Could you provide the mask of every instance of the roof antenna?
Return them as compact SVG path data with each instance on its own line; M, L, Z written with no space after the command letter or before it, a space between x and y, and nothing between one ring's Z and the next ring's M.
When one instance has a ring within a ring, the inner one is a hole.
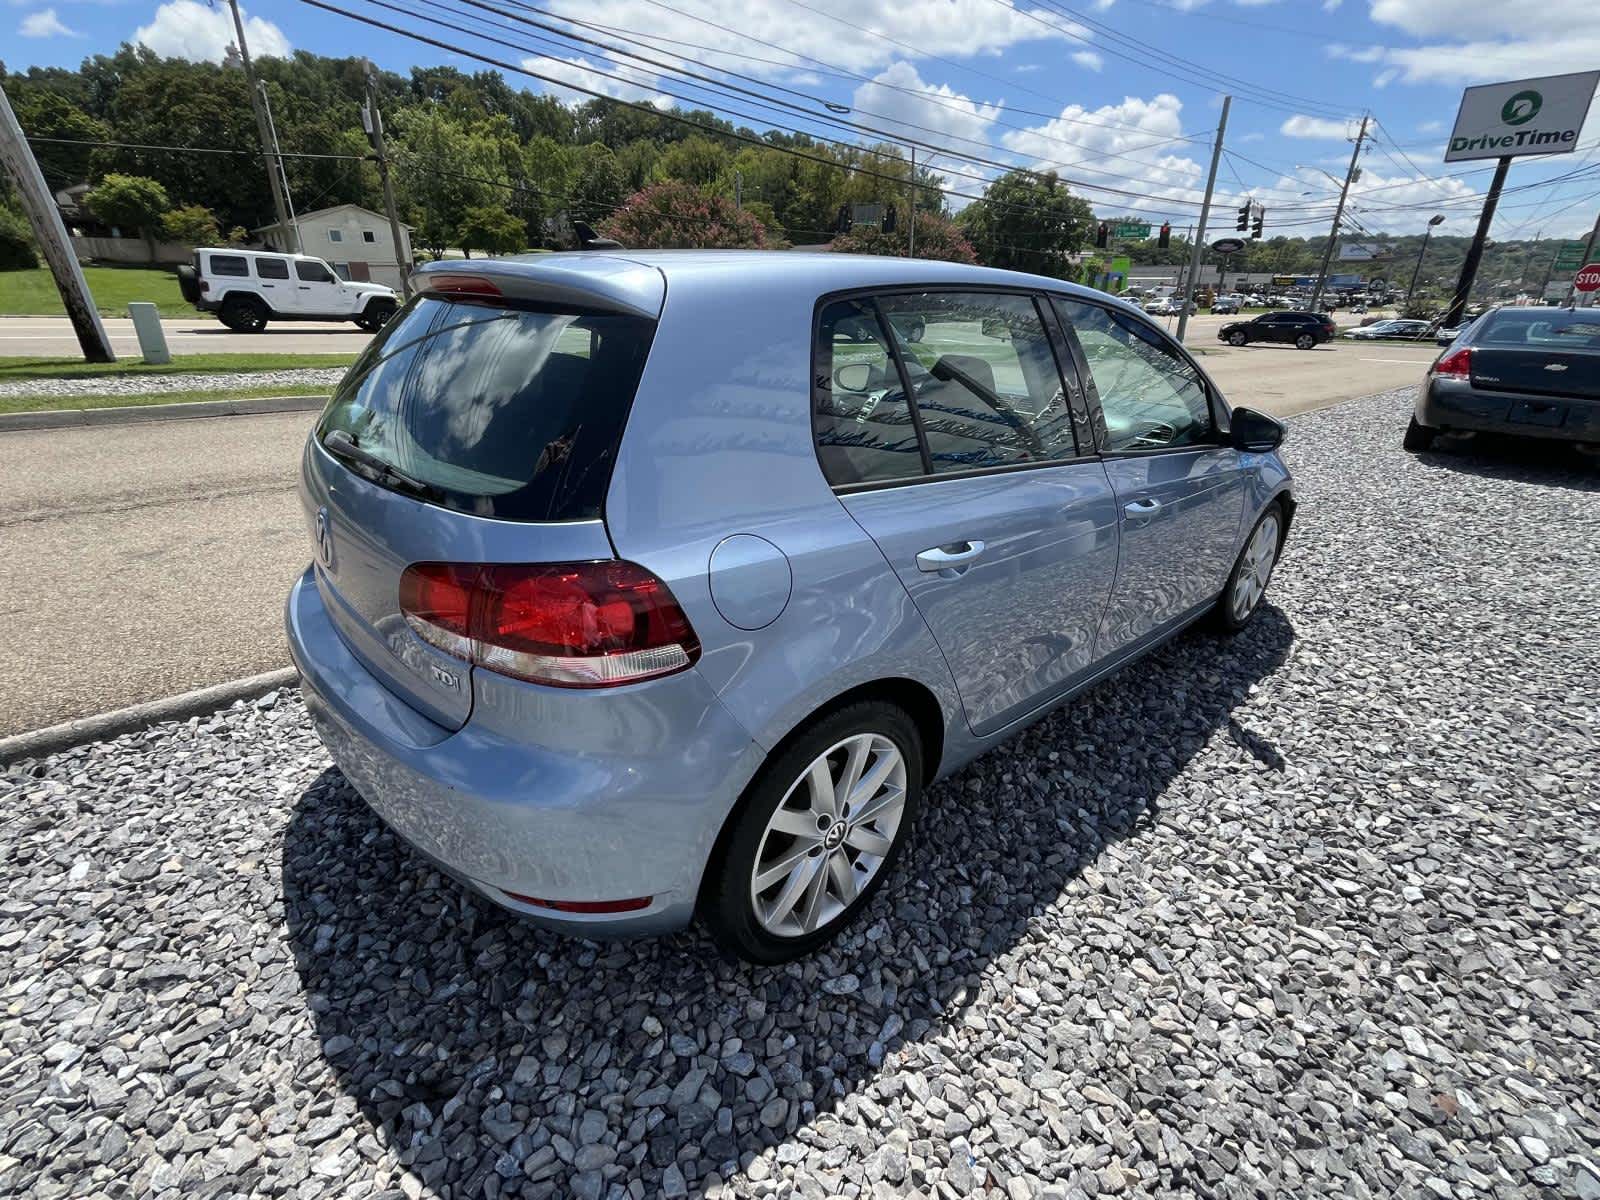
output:
M619 250L624 248L621 243L615 240L598 236L592 227L584 221L574 220L572 224L581 250Z

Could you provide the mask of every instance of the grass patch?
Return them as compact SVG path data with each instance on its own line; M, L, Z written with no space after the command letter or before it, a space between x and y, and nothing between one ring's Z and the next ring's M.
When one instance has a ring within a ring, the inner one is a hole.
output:
M129 301L155 302L162 317L196 316L195 308L182 298L174 269L158 267L131 267L89 266L83 268L86 281L97 308L102 316L126 317ZM0 272L0 315L65 316L65 311L50 271L46 267Z
M139 407L219 400L232 400L270 396L315 396L328 394L330 389L325 385L279 385L223 391L185 391L138 395L102 394L66 397L52 396L0 397L0 413L74 410L90 408Z
M314 368L344 368L354 361L355 354L212 353L178 356L169 364L151 365L136 359L124 359L114 363L87 363L78 358L46 357L24 358L0 358L0 381L35 379L64 379L197 373L201 374L236 373Z

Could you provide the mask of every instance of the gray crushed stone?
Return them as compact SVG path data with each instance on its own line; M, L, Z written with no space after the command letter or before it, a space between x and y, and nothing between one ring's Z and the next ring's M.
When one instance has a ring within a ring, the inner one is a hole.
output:
M271 395L274 388L302 385L334 386L344 377L346 367L213 373L187 373L65 379L30 379L0 382L0 399L49 397L67 399L89 395L119 395L136 396L183 392L234 392L245 389L258 390L260 395Z
M1600 1197L1600 709L1600 483L1592 467L1534 456L1407 456L1398 449L1409 396L1397 393L1296 419L1286 453L1299 474L1302 508L1269 607L1234 641L1191 632L933 789L905 867L832 951L777 970L721 962L700 934L596 946L542 933L464 893L386 832L329 764L290 693L11 768L1 779L0 990L0 1195L60 1196L519 1197L1092 1197L1097 1196Z

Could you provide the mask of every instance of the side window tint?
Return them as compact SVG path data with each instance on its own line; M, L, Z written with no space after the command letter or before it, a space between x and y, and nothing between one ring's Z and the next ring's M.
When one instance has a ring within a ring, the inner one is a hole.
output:
M1106 448L1110 451L1148 450L1191 445L1210 441L1214 428L1204 385L1194 368L1175 354L1154 332L1141 328L1138 320L1093 304L1057 298L1056 305L1061 316L1076 332L1098 392L1106 426Z
M843 300L824 306L818 325L813 380L814 429L821 466L828 481L835 486L915 477L924 473L920 447L901 383L872 305L854 300Z
M256 270L259 277L265 279L285 279L289 277L288 265L285 259L264 258L256 258Z
M209 273L214 276L247 277L249 273L248 261L243 256L211 254L209 258Z
M933 292L879 297L879 304L891 328L908 373L935 473L1071 458L1076 455L1071 412L1043 323L1032 299L1024 296L990 293Z
M333 277L321 262L313 260L297 260L295 264L297 275L301 281L310 282L333 282Z

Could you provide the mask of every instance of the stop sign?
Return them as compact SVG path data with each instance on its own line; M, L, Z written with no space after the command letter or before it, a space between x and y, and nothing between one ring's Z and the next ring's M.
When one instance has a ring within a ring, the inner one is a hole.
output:
M1577 291L1586 293L1600 291L1600 261L1583 267L1576 275L1574 285Z

